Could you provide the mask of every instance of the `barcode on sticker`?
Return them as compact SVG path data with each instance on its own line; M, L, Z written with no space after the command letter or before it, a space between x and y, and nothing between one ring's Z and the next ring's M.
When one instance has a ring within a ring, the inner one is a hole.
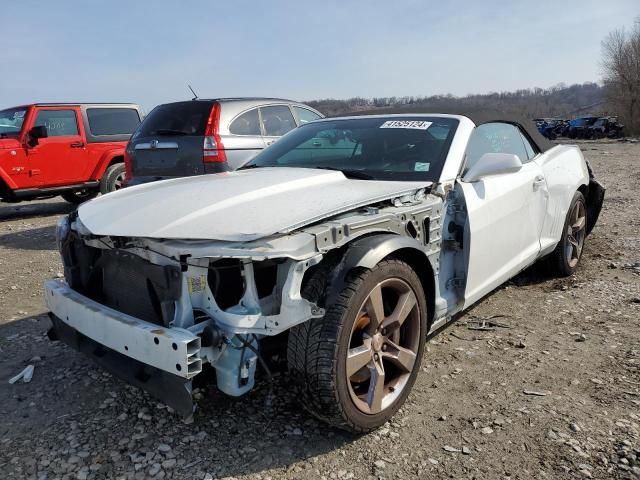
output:
M432 122L426 121L417 121L399 120L385 121L379 128L394 128L415 129L426 130L431 126Z
M206 276L200 276L198 277L188 277L188 285L190 294L204 291L206 283Z

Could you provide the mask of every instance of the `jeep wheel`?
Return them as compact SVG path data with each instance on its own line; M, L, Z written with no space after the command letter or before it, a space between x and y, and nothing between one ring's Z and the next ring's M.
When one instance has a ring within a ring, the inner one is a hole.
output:
M370 270L358 270L347 278L345 287L333 304L327 307L325 317L306 322L291 329L288 344L288 360L290 369L300 389L304 405L312 414L334 426L353 432L366 432L381 426L393 416L406 400L419 370L425 342L427 309L422 286L416 274L406 263L396 260L387 260ZM308 287L315 290L313 279Z
M108 167L105 172L100 182L100 193L105 194L122 188L125 175L125 165L122 163L118 163Z
M562 236L556 248L549 258L551 273L560 276L568 276L574 274L581 257L586 236L586 205L584 195L580 192L576 192L573 198L566 217Z
M74 204L80 204L93 198L97 196L98 192L94 190L78 190L66 192L61 194L61 197L68 202Z

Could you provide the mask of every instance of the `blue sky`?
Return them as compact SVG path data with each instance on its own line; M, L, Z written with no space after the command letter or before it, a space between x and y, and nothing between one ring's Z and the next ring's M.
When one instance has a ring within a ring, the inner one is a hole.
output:
M23 0L2 2L0 18L0 108L37 101L131 101L139 103L148 111L156 104L189 98L187 83L191 83L201 97L230 96L281 96L301 100L328 98L478 93L600 80L600 41L612 28L629 27L640 12L639 0L487 0L481 1L351 0L311 2L302 0L168 1L50 1Z

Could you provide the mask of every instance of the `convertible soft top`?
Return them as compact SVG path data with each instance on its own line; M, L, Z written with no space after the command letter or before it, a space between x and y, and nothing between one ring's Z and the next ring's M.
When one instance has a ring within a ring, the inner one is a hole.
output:
M379 115L392 114L445 114L465 116L478 125L486 123L498 121L519 125L526 133L529 138L538 148L541 152L545 152L556 145L540 134L533 120L509 113L502 112L498 110L465 108L440 108L434 109L422 106L404 106L402 107L392 107L372 110L351 112L339 116Z

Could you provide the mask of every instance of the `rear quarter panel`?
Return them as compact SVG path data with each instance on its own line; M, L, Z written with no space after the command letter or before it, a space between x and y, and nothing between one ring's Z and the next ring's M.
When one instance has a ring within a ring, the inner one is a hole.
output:
M589 182L589 176L587 166L581 151L577 145L559 145L536 157L534 161L540 166L545 177L548 195L545 217L541 234L541 253L546 254L553 250L560 239L566 216L572 199L576 191L582 186L587 186Z

